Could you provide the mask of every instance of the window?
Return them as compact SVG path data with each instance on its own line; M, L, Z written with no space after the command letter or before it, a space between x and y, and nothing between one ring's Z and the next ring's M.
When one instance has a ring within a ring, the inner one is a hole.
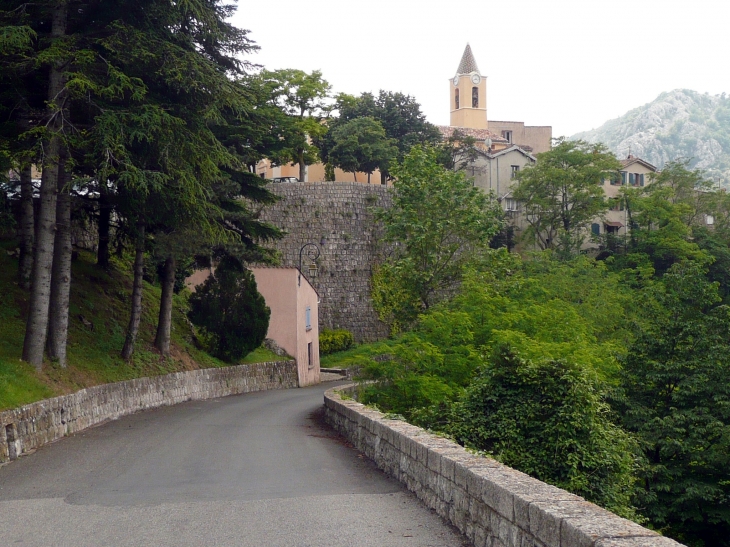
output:
M706 223L706 225L714 225L714 216L710 215L706 215L705 219Z
M511 179L514 179L517 175L520 169L520 166L516 165L511 165Z
M478 87L473 87L472 90L472 108L478 108L479 104L479 94Z
M502 132L502 137L507 140L508 143L512 143L512 131L504 130Z
M504 207L505 211L513 211L515 212L519 210L519 203L516 199L512 198L505 198L504 201Z
M307 350L308 368L313 368L314 366L313 353L313 345L310 341L307 345Z
M455 109L459 109L459 89L457 88L454 93L455 103Z
M306 330L311 330L311 309L310 307L306 307L305 314L305 324Z
M621 185L622 183L622 178L626 178L624 176L620 177L617 175L612 175L610 181L610 185L615 185L613 186Z
M600 225L597 223L592 223L591 227L591 231L593 235L600 235Z
M643 187L645 182L645 175L636 173L629 173L629 185L636 187Z
M610 210L613 211L623 211L624 209L624 201L620 198L610 198Z

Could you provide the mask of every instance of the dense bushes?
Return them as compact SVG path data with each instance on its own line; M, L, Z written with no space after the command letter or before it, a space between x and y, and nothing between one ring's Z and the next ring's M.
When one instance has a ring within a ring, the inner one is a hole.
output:
M701 267L691 263L673 265L656 290L664 312L652 321L632 346L625 360L620 384L612 403L620 413L624 428L634 434L642 445L645 458L639 474L642 487L637 490L637 503L653 524L668 534L693 547L730 546L730 359L730 309L727 305L715 306L720 300L717 284L708 282Z
M371 359L361 369L361 400L447 435L545 481L573 491L620 514L636 518L691 547L730 547L730 295L730 194L715 191L700 171L688 171L686 161L669 162L647 187L623 187L620 194L631 230L597 255L601 260L576 254L584 236L576 232L574 252L532 253L527 259L501 251L472 254L440 294L439 303L407 308L416 280L384 267L374 272L373 289L374 306L391 326L404 325L413 330L393 340L388 359ZM557 167L546 183L572 175ZM420 272L418 261L399 265ZM537 211L555 215L563 205ZM711 219L711 229L697 227ZM438 246L431 237L424 246ZM403 246L405 237L393 238Z
M258 292L253 274L248 270L244 269L236 259L226 256L219 264L214 276L209 277L190 297L189 319L200 329L202 338L210 353L226 361L236 361L261 345L268 330L270 311L263 298Z
M420 425L453 437L462 444L483 451L506 464L582 496L617 513L644 522L692 547L730 547L730 308L722 303L721 284L708 280L708 267L693 261L678 261L659 277L645 261L632 268L582 257L563 263L543 254L527 260L499 251L465 276L457 296L421 315L415 329L392 341L387 360L370 359L362 368L361 400Z
M465 274L458 296L420 316L416 329L395 340L389 361L370 360L361 370L363 378L372 382L362 386L362 399L386 411L403 415L411 422L450 435L464 445L491 453L494 458L547 482L567 489L625 516L634 516L631 499L638 445L616 424L604 397L610 386L618 384L618 358L626 355L626 343L632 339L632 327L643 318L621 276L610 272L605 265L583 257L565 263L538 256L528 263L502 250L491 253L479 267Z
M600 381L589 368L562 360L543 359L534 362L521 359L506 346L496 352L490 363L470 385L460 400L452 406L450 420L446 429L460 444L485 451L498 460L542 480L575 493L623 516L633 517L630 500L634 481L634 455L637 451L636 444L629 435L611 421L608 405L602 400Z
M333 330L323 329L319 334L319 347L320 355L327 355L336 352L347 350L354 344L354 339L352 333L344 329L339 329Z

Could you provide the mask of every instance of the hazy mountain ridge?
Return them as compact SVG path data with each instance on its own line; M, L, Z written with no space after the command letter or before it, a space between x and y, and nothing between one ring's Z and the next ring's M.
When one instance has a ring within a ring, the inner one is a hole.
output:
M691 158L691 167L705 170L710 178L721 181L723 185L730 186L730 98L725 95L710 95L682 89L663 93L652 102L632 110L620 117L609 121L596 129L575 134L570 139L583 139L589 142L603 142L622 159L631 154L644 159L660 168L667 162L679 158Z

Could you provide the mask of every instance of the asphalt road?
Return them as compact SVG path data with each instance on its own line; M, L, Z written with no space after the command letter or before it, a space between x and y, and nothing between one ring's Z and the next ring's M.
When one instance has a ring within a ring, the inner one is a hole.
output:
M364 547L460 547L466 544L462 538L395 481L387 477L321 422L322 394L332 383L308 388L255 393L152 410L114 421L61 440L0 468L0 546L78 547L121 546Z

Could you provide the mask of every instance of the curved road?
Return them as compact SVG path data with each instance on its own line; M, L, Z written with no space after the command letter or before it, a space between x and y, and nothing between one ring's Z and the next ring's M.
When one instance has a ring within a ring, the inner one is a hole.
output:
M308 388L254 393L200 402L191 402L132 415L62 440L0 468L0 542L1 546L76 547L124 546L349 547L461 547L468 543L395 481L387 477L321 423L322 397L327 384Z

